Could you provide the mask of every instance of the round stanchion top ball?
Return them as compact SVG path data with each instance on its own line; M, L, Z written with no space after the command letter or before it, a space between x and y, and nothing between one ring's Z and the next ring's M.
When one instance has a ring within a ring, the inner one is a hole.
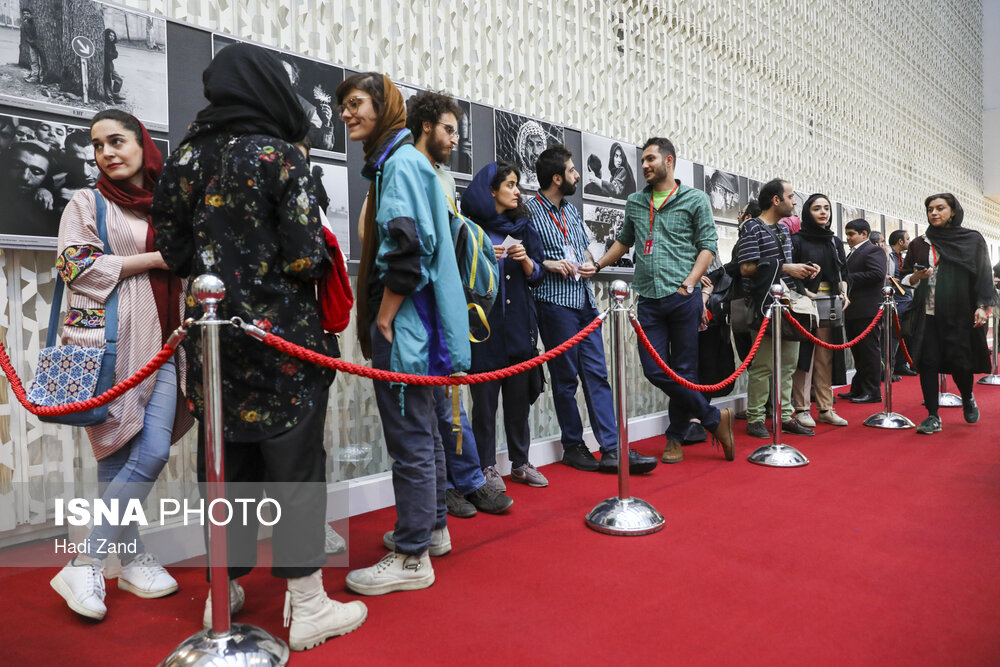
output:
M776 297L781 297L785 295L786 289L783 283L779 281L771 286L770 289L771 294Z
M191 286L191 295L200 303L217 303L224 298L226 291L225 285L219 276L212 274L203 274L194 279Z
M630 290L626 281L618 279L612 282L611 287L612 297L619 301L623 301L628 297Z

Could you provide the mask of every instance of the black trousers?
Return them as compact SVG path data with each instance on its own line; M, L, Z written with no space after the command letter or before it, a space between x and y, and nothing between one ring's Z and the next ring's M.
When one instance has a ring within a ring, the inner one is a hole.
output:
M878 326L863 339L851 349L856 372L851 385L851 393L856 396L867 395L881 396L881 384L882 364L880 354L881 344L881 336L880 327ZM863 332L871 322L871 319L854 318L845 320L845 329L848 341L854 338Z
M315 407L290 429L276 436L256 442L224 442L224 468L227 496L234 509L234 516L227 526L229 577L234 579L250 572L257 563L258 518L256 505L249 505L246 514L248 520L244 523L241 506L235 499L256 498L258 502L266 496L280 506L281 518L272 528L273 576L283 578L297 578L310 575L328 561L324 550L326 509L326 454L323 443L329 389L324 389L317 398ZM206 482L204 428L199 422L198 441L198 481ZM206 546L208 542L208 523L206 519Z
M496 464L496 446L497 412L501 390L503 392L504 424L509 456L513 469L527 463L530 444L530 427L529 422L530 404L530 372L523 372L502 380L470 385L470 393L473 401L472 414L472 427L475 437L481 466L486 467Z

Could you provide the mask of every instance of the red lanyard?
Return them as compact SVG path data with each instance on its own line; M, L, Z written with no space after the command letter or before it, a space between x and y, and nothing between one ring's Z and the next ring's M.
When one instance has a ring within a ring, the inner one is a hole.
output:
M649 235L651 239L653 235L654 212L657 212L665 207L669 200L678 189L679 185L676 185L670 192L662 203L659 208L654 210L653 197L651 192L650 207L650 222Z
M932 265L936 267L937 266L939 262L938 257L936 250L936 248L932 245L930 245L930 248L932 256L933 263Z
M551 210L547 210L547 212L553 221L563 234L568 245L569 243L567 225L564 210L560 210L561 215L562 219L562 226Z

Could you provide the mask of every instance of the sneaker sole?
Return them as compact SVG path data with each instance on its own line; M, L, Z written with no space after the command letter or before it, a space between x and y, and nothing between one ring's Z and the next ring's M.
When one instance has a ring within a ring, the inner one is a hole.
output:
M505 513L511 508L514 503L513 499L508 497L508 502L504 507L500 508L477 507L478 511L489 514L497 515Z
M435 576L432 570L427 576L417 579L374 585L359 584L348 579L346 581L347 588L356 593L369 596L377 596L394 592L398 592L420 590L430 587L435 582Z
M332 633L318 633L305 638L298 638L294 640L289 635L289 648L294 651L303 651L308 650L320 645L329 639L345 635L350 633L361 627L367 619L368 612L366 607L361 618L347 626Z
M447 543L439 545L429 545L428 550L429 555L433 557L438 557L448 554L452 549L452 544L450 540ZM383 535L383 546L390 551L395 551L395 546L394 541L390 539L391 532L389 535Z
M78 603L68 585L57 575L50 581L50 586L65 600L67 604L73 611L82 616L96 620L103 620L106 614L86 608Z
M148 599L155 599L165 597L174 593L178 590L178 586L176 582L171 586L157 591L147 591L142 589L119 577L118 580L118 588L131 593L141 598Z
M522 484L527 485L534 488L544 488L548 486L548 482L542 483L532 482L526 479L519 478L512 476L510 481Z

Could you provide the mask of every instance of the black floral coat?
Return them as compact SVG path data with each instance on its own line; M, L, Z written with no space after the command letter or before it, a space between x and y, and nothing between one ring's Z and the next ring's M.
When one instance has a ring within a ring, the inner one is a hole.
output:
M183 143L167 160L156 188L152 213L156 246L173 272L180 276L193 278L206 272L220 275L227 289L218 317L226 319L236 316L295 343L326 354L339 355L335 338L321 331L315 284L331 263L324 244L317 200L306 160L292 144L265 135L197 134ZM288 431L314 406L319 393L333 381L333 371L291 358L231 327L221 327L221 347L224 436L228 441L256 441ZM190 408L200 420L204 409L202 383L200 330L193 327L186 342L190 363L187 379ZM200 318L203 312L190 295L187 300L187 317Z

